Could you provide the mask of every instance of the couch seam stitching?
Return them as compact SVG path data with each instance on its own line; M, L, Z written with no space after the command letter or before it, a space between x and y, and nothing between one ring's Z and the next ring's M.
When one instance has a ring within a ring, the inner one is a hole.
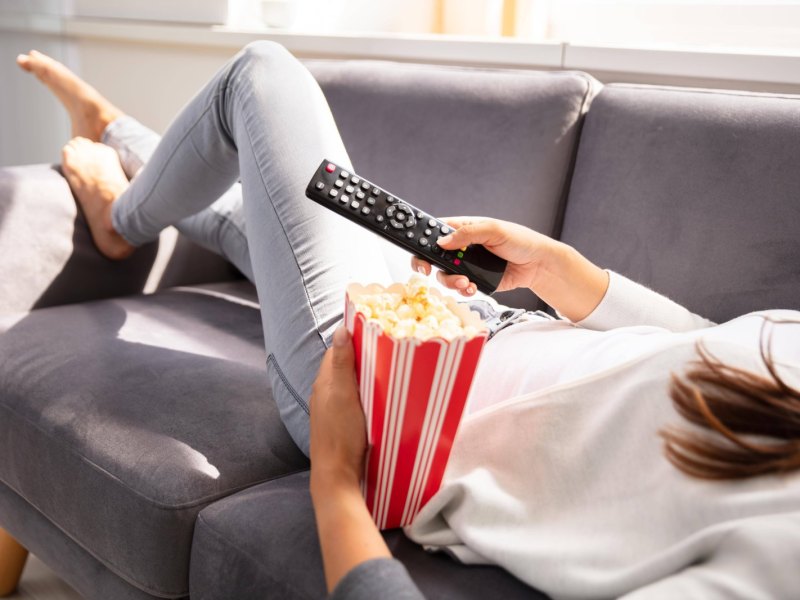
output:
M252 557L251 554L230 540L210 524L202 515L198 515L197 521L203 525L207 531L219 541L240 553L252 564L257 567L261 564ZM277 579L270 574L267 574L268 579L274 583L283 585L285 589L298 593L298 589L290 585ZM310 598L304 594L305 597Z

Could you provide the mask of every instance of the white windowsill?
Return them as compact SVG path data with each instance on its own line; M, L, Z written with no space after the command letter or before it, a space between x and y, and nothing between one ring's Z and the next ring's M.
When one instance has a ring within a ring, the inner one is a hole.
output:
M632 48L528 42L516 39L491 39L409 34L363 34L353 33L331 34L302 33L273 29L241 30L218 26L181 25L130 21L63 18L59 32L75 38L104 39L144 43L197 46L237 49L252 41L263 39L280 42L295 54L305 57L363 58L525 68L570 69L635 74L800 85L800 54L781 50L774 53L764 51L650 48ZM56 33L55 17L45 19L26 18L16 21L5 19L0 23L0 29L37 31L43 33Z

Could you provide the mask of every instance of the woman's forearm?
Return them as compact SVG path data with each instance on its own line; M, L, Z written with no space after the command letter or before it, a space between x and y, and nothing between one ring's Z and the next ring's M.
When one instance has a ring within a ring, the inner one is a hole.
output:
M537 273L532 289L539 297L565 317L574 322L583 321L598 305L606 293L609 283L609 276L607 272L594 264L569 245L554 241L547 260L543 261Z
M311 492L313 501L328 590L332 592L340 580L353 568L364 561L376 558L390 558L391 554L376 526L363 500L358 482L338 473L316 473L312 471Z

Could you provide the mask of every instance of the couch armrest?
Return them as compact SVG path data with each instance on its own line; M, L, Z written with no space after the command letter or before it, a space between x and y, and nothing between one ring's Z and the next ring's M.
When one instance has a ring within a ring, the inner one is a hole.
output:
M89 230L65 180L55 166L47 165L0 168L0 314L138 293L165 285L183 285L230 279L235 270L221 259L181 238L176 245L173 230L170 244L163 244L170 255L160 257L156 264L159 246L157 242L139 248L132 257L123 261L112 261L102 256L94 246Z

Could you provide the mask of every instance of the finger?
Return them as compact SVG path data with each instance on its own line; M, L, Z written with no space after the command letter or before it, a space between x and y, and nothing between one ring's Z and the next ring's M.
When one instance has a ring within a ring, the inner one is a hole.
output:
M469 287L470 283L467 277L463 275L453 274L448 274L443 271L437 271L437 279L441 284L450 289L460 290L464 290Z
M411 260L412 269L416 272L426 275L430 275L431 271L431 264L418 257L413 256Z
M339 372L339 376L344 373L348 373L350 376L354 375L354 351L350 334L344 325L340 325L336 330L333 336L331 367L334 371Z
M465 224L448 235L438 238L437 243L442 247L449 250L468 246L472 244L485 244L497 243L499 231L496 224L490 220L484 220Z
M455 216L446 217L440 219L446 223L446 224L456 229L472 223L480 221L484 219L483 217Z

